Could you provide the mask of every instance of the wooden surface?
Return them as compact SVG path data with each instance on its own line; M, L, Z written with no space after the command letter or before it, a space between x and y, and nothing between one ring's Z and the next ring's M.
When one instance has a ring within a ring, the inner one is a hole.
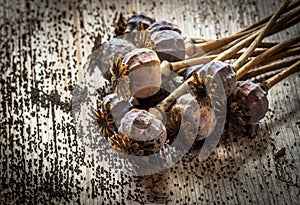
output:
M115 204L119 203L136 204L299 204L300 168L300 88L299 72L295 74L276 86L269 93L270 110L267 115L253 130L250 137L239 134L232 134L221 141L209 158L200 163L196 158L188 155L173 167L151 177L130 177L105 170L93 152L93 142L88 138L83 140L76 132L76 126L70 108L73 98L73 110L84 98L84 91L77 96L70 95L75 90L82 91L77 85L85 81L84 65L93 45L93 38L99 32L107 39L111 37L117 13L121 11L128 17L134 12L144 12L153 14L158 19L166 19L178 24L186 36L214 39L232 34L241 28L270 14L280 5L280 1L270 0L249 1L245 0L207 1L188 0L180 1L119 1L115 0L105 1L55 1L35 0L29 1L1 0L0 13L0 81L1 94L0 115L0 158L0 204ZM279 41L300 34L300 24L269 39ZM283 157L274 159L273 153L285 147L287 152Z

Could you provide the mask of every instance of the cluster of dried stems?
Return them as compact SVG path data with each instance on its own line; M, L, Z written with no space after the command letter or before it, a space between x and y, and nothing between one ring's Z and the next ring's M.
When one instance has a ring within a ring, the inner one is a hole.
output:
M268 89L289 75L299 70L300 60L299 52L300 50L300 35L279 43L265 42L261 42L264 38L284 30L296 24L300 21L300 1L291 2L287 0L271 15L252 25L245 28L231 36L209 41L193 38L187 40L186 47L186 52L189 58L185 60L171 63L166 61L161 62L161 68L164 74L170 71L176 72L180 74L184 73L187 67L200 64L204 64L213 60L225 61L230 60L234 61L232 65L236 72L236 80L246 80L268 72L277 70L287 67L286 69L264 82L265 86ZM158 114L158 110L165 111L175 99L183 93L188 87L188 82L192 80L191 76L169 96L151 111Z

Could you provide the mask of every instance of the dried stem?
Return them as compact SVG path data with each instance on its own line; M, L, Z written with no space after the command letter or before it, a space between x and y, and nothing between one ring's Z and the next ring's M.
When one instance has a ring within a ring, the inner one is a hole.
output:
M253 83L257 83L259 84L263 83L263 82L279 73L280 73L281 70L277 70L271 73L267 73L263 75L259 76L258 76L254 79L252 81Z
M220 48L210 52L207 54L210 55L219 54L224 51L228 49L239 42L241 40L239 39L236 40ZM269 48L277 44L278 43L262 42L256 47L259 48ZM197 55L193 56L191 56L191 58L193 57L197 57Z
M260 50L256 50L248 57L255 57L261 54L267 50L268 49L258 49ZM227 60L231 59L235 59L239 57L243 54L243 52L239 52L234 54Z
M241 40L242 39L236 39L228 44L215 50L210 52L209 54L216 54L220 53L225 50L227 49ZM214 40L209 40L194 38L190 38L185 41L187 42L193 43L195 44L199 44L211 41L213 41ZM269 48L277 44L276 42L260 42L257 47L260 48ZM191 57L193 57L192 55ZM195 57L197 57L196 55Z
M238 39L237 39L223 46L208 53L208 55L219 54L230 48L235 45L242 40L248 37L246 36L243 37ZM197 54L196 54L191 57L196 56L197 56Z
M179 72L184 72L187 68L188 67L196 65L201 64L207 63L218 57L220 55L214 54L216 55L211 55L194 58L181 61L173 62L171 63L167 61L163 61L160 66L161 69L165 75L168 75L170 71ZM234 53L226 59L223 60L235 59L239 57L244 53L240 52L236 52L238 53ZM259 55L266 51L266 49L262 50L257 50L253 52L251 56L254 57Z
M264 52L251 60L238 70L236 75L236 79L238 80L242 77L252 68L262 62L266 59L292 45L299 42L300 40L300 35L293 38L280 43L275 46L271 47L273 48L268 49Z
M216 54L212 55L211 55L199 57L197 59L199 60L197 60L194 58L195 61L190 61L194 64L190 65L191 66L196 65L208 62L210 62L209 58L210 59L212 60L218 57L218 55ZM186 70L187 68L183 63L181 68L178 64L175 66L176 70L172 65L174 63L171 63L171 65L173 69L176 73L180 75L184 73ZM251 55L251 57L255 57L266 51L265 49L263 50L259 49L261 50L255 50ZM239 53L235 53L229 58L225 60L228 60L235 59L239 57L244 53L242 52L237 52ZM189 58L188 60L190 60ZM198 62L200 63L197 63Z
M231 57L232 55L240 50L245 47L249 45L253 40L254 39L258 36L261 31L256 31L256 32L250 35L250 36L236 44L230 48L226 50L217 56L216 60L223 61Z
M240 42L240 40L245 38L245 36L251 36L263 27L265 26L265 23L260 22L254 27L248 30L241 31L230 36L215 40L216 41L210 41L203 43L198 44L194 44L190 43L191 44L186 45L186 54L189 56L201 56L209 52L213 51L229 44L233 41L238 40L237 42ZM300 8L297 8L291 11L285 9L286 14L281 16L279 20L277 21L276 26L271 27L270 29L266 31L265 36L269 36L279 32L299 22L300 18L299 14L300 12ZM294 8L299 5L297 4L290 8Z
M264 74L268 72L283 68L291 65L299 60L300 60L300 56L297 56L287 59L276 61L270 64L267 64L254 69L255 70L252 70L245 75L243 76L242 80L244 80L252 78L262 74Z
M268 31L266 36L272 35L286 29L287 28L293 25L298 23L300 19L299 13L300 11L300 7L296 9L292 11L291 11L278 20L278 21L275 26Z
M256 48L268 31L276 22L276 21L288 4L290 0L286 0L273 15L272 17L266 25L258 31L255 32L245 39L239 42L230 48L220 54L216 59L217 60L223 61L227 59L232 55L244 47L250 44L251 43L250 47L244 52L242 56L240 56L237 60L233 65L233 66L236 70L240 68L245 62L246 60ZM255 39L254 41L252 40Z
M160 66L160 68L162 72L164 75L168 76L171 71L175 71L175 72L181 69L189 67L194 65L207 63L213 60L215 56L203 56L205 57L201 57L179 61L171 63L167 61L163 61Z
M245 33L244 36L239 36L239 33L232 36L232 42L228 42L226 41L222 42L224 38L216 40L217 41L219 41L218 44L214 44L215 41L212 41L207 42L208 45L211 44L213 45L209 51L209 48L206 48L206 44L201 44L197 45L194 49L195 53L190 57L195 57L204 55L208 52L210 52L214 51L223 47L225 47L226 50L231 47L235 45L242 40L244 40L251 35L253 35L253 33L258 32L258 29L260 29L265 25L260 25L260 27L253 31ZM287 15L282 18L277 22L275 26L266 31L266 35L264 36L269 36L279 32L291 26L292 26L300 21L300 16L298 16L298 13L300 13L300 8L299 8L294 11L291 12ZM247 43L249 44L245 44L245 47L249 45L251 41ZM203 49L201 49L201 46L203 46ZM198 51L197 50L197 46L198 48L199 46ZM230 39L231 35L230 37L227 37Z
M264 82L264 84L268 90L269 89L271 88L279 82L284 79L290 75L295 72L300 71L300 60L290 66L289 67L278 74L270 78Z
M189 43L191 44L186 44L186 54L189 56L191 56L197 53L200 54L205 54L209 52L219 48L233 41L250 33L252 32L254 32L249 30L241 33L237 33L230 36L215 40L199 44L195 44Z
M258 46L258 48L270 48L276 45L277 44L279 43L267 42L261 42Z
M185 81L177 88L167 97L156 106L152 108L149 109L149 112L157 117L158 119L163 120L164 118L164 114L165 112L173 102L187 90L189 89L189 87L188 82L192 80L193 78L193 76L190 77L190 78Z
M267 32L276 22L278 18L290 2L289 0L286 0L278 9L271 18L268 22L261 30L257 37L255 39L247 49L233 64L234 69L237 70L244 64L246 60L252 53L261 42L262 40L265 36Z
M263 63L265 63L265 64L279 59L291 56L298 55L300 52L300 47L295 47L297 48L291 48L286 50L286 49L279 53L269 58L264 60Z
M223 45L218 48L215 49L207 52L208 53L204 53L203 51L199 53L194 53L193 55L189 56L189 59L202 56L204 55L208 55L219 54L224 51L228 49L242 40L248 37L251 33L247 33L249 34L245 34L245 35ZM212 40L209 42L213 42Z

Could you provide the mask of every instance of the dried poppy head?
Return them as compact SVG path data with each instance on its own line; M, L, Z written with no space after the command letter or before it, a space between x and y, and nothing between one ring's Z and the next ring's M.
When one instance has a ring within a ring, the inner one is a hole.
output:
M260 86L250 81L238 81L235 88L232 93L228 100L229 108L229 114L231 118L236 118L238 122L239 122L243 125L247 124L256 123L265 116L268 111L268 101L266 93Z
M167 136L166 129L162 122L154 117L155 116L144 110L139 110L134 108L127 113L121 120L121 124L118 130L118 133L129 137L131 141L133 141L139 145L140 148L144 150L144 154L149 153L147 154L155 153L162 149L165 143Z
M161 78L160 61L156 53L152 50L144 48L140 48L126 54L122 62L128 66L129 75L130 81L130 88L131 96L138 98L144 98L152 96L157 93L160 89L161 83Z
M118 38L113 38L107 42L103 43L100 47L96 48L90 56L88 69L90 73L94 72L94 69L97 68L102 72L104 78L108 80L112 79L111 78L111 74L109 70L109 69L111 65L111 61L115 62L118 58L123 58L125 54L136 48L130 41Z
M126 33L130 33L136 31L137 31L137 29L139 22L141 23L142 27L143 30L148 28L154 21L155 23L155 19L154 17L149 15L150 14L134 14L133 16L128 19L127 26L125 32Z
M170 30L161 30L163 31L158 31L154 32L151 36L151 39L154 45L154 49L157 53L161 61L166 60L170 62L178 61L181 60L185 59L185 46L184 41L182 37L178 32Z
M193 92L193 93L196 97L196 100L201 103L203 103L208 97L208 92L205 84L204 83L203 79L200 76L199 78L197 73L193 73L193 80L188 82L188 84Z
M212 76L212 78L216 78L220 79L224 89L226 97L228 97L232 92L235 87L236 79L236 74L232 66L226 63L219 61L213 61L208 63L189 67L185 72L184 74L184 78L187 79L195 72L199 73L201 72L205 72L205 76L210 75L208 76Z
M102 110L107 111L105 112L111 113L114 122L117 127L121 126L120 125L120 122L121 120L129 110L133 107L131 103L127 100L119 99L116 93L111 93L113 94L106 95L103 99L102 103L101 104Z

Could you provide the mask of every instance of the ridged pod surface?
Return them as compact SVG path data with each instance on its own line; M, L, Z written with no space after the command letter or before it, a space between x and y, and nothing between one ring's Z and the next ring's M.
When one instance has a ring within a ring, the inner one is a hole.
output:
M132 96L139 98L145 98L153 95L157 93L160 89L161 84L161 80L160 61L155 51L145 48L138 48L140 49L135 49L124 56L123 63L128 65L129 74L130 78L130 89Z
M155 32L151 35L151 39L154 45L154 49L157 53L161 61L166 60L170 62L172 62L181 60L185 59L185 46L184 41L182 37L178 32L170 30L164 30Z
M119 57L123 58L126 54L136 48L135 47L131 42L118 38L112 38L112 39L105 43L100 47L94 51L92 55L91 60L95 65L99 67L105 79L110 80L111 76L111 74L109 70L110 66L110 61L114 61Z
M230 95L235 87L236 79L236 74L232 66L226 63L219 61L213 61L203 65L198 65L189 67L186 71L183 78L187 79L193 74L191 73L205 71L206 75L213 76L211 77L217 76L222 81L224 89L227 98Z
M120 122L121 120L129 110L133 107L130 102L122 99L119 99L116 93L112 93L105 96L102 101L101 106L103 110L107 111L112 114L113 120L117 127L121 126L120 125Z
M268 111L268 101L266 92L258 85L250 81L238 81L235 88L232 93L230 97L230 101L233 103L237 102L237 107L241 109L243 117L242 118L246 124L256 123L263 118Z
M172 106L167 115L167 120L166 125L168 136L169 141L172 142L178 135L182 135L182 134L186 137L194 141L195 140L198 129L199 118L198 113L198 109L199 105L195 99L195 97L190 94L184 94L177 99L175 104Z
M140 22L142 23L143 29L147 29L151 24L155 22L155 18L152 16L148 14L135 14L131 17L130 17L127 23L127 27L126 28L125 33L130 33L136 31L139 23Z
M118 132L129 137L131 140L135 140L136 142L144 147L150 148L152 152L156 152L163 148L164 144L166 140L167 136L166 128L160 120L156 119L156 117L150 113L144 110L140 110L134 108L127 113L121 120L121 125L118 130Z

